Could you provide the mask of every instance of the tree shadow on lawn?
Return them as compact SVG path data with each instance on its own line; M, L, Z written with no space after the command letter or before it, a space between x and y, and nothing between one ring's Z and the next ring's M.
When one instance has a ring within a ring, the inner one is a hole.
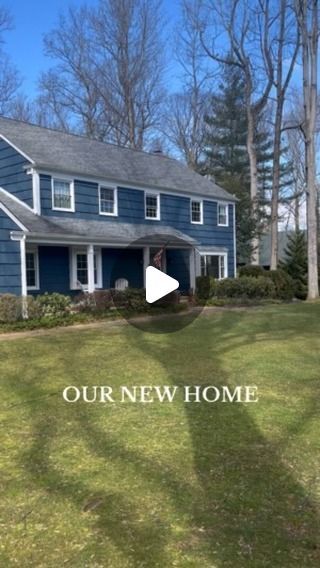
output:
M196 545L200 553L203 546L216 567L227 566L240 568L249 566L306 567L320 566L319 512L293 474L284 464L284 460L274 444L265 438L250 415L245 404L202 403L184 403L194 452L194 459L197 476L202 488L202 499L190 502L193 514L194 535L190 534L180 543L184 549L191 551ZM197 365L206 355L206 348L197 337L197 324L185 333L170 334L165 344L158 343L154 335L133 336L144 357L151 358L162 365L168 379L167 384L181 385L229 385L224 369L222 359L235 348L257 344L281 338L282 330L274 326L266 314L265 325L259 326L257 336L263 330L268 329L268 337L258 340L254 327L239 338L237 327L242 318L241 313L227 318L217 318L214 327L208 326L208 333L215 331L207 350L209 364L205 366L207 376L198 376ZM315 415L317 406L311 398L305 411L292 427L292 433L297 433L302 426ZM297 336L296 332L286 329L286 339ZM171 363L176 360L178 350L181 354L178 368ZM246 385L246 377L242 375L237 383ZM265 404L262 400L256 404Z
M182 560L180 566L193 565L237 568L273 566L277 568L318 566L320 562L318 535L319 515L305 491L285 465L275 446L262 435L245 406L240 404L185 403L189 433L192 441L194 466L200 490L195 490L187 479L181 479L173 469L161 470L161 466L137 451L128 449L112 433L102 430L94 423L91 410L84 405L72 411L78 425L77 434L94 455L104 460L106 468L114 460L124 471L128 464L135 469L138 476L166 492L178 516L189 519L189 530L174 545L187 561ZM214 341L204 347L198 327L199 322L183 331L169 334L164 340L158 336L124 330L129 346L139 350L142 357L161 365L168 385L213 384L217 386L228 384L222 358L235 347L250 345L256 341L255 331L251 330L239 337L237 327L240 315L228 318L217 317L213 328L208 323L208 333L215 331ZM102 490L98 496L102 503L95 511L97 529L118 547L133 567L171 567L166 547L171 538L170 522L147 514L141 523L128 487L128 492ZM57 434L56 400L44 399L39 405L30 404L33 427L32 446L21 454L21 464L35 485L76 506L80 514L90 494L90 487L74 472L59 471L50 460L51 445ZM103 561L105 549L93 550L88 544L87 555L95 554L94 559ZM198 376L197 365L206 355L205 376ZM78 352L86 345L88 334L78 334ZM32 388L32 397L37 398L43 395L42 388ZM279 333L269 328L270 340ZM75 361L78 353L73 353Z

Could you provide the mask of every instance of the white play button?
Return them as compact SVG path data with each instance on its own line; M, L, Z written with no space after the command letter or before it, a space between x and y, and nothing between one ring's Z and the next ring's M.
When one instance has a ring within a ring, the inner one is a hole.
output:
M146 300L148 303L152 303L156 301L165 296L179 287L179 283L178 281L152 266L148 266L146 270Z

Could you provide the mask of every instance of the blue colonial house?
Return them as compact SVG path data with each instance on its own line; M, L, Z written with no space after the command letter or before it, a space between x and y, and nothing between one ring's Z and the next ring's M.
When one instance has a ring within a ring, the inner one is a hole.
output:
M235 198L211 181L195 173L179 162L164 155L133 150L9 119L0 118L0 292L21 295L58 292L72 295L84 287L90 292L99 289L115 288L118 281L125 282L131 287L144 287L145 270L160 247L166 247L162 258L162 269L179 281L181 292L194 289L196 275L211 274L217 278L235 276Z

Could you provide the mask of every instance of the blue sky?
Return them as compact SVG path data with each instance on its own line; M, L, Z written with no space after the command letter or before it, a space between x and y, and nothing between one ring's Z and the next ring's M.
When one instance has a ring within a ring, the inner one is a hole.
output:
M5 48L22 75L24 79L24 84L23 88L26 93L32 97L36 91L36 86L40 71L46 69L50 64L50 60L43 55L43 38L44 34L52 29L55 25L58 15L69 3L64 0L14 0L9 4L14 23L14 29L5 35L6 43ZM179 17L179 0L163 0L165 14L171 29L173 29L175 23ZM91 5L96 4L98 0L86 0L86 4ZM70 4L79 5L79 2L70 2Z

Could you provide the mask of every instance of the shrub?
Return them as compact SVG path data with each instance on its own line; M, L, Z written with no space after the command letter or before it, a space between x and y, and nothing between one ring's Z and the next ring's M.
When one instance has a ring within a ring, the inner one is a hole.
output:
M106 311L111 308L113 304L112 295L110 290L100 290L90 294L81 293L74 298L74 304L76 311L80 312L89 313L102 313Z
M210 297L214 295L214 289L215 281L213 277L207 276L198 276L196 279L196 294L199 299L201 299L205 300L210 298Z
M173 306L179 304L180 300L180 293L177 291L173 291L157 301L153 304L153 305L157 307L164 308L171 306Z
M275 285L276 297L282 300L291 300L294 296L294 282L290 275L282 269L275 270L265 271L265 277L271 279Z
M248 265L240 267L239 272L239 276L240 278L245 276L248 277L252 277L257 278L261 276L264 276L266 271L265 272L264 268L258 265Z
M36 300L40 308L41 314L42 317L46 317L59 316L63 315L69 312L69 308L71 303L71 297L57 293L50 294L46 293L45 294L37 297Z
M229 278L216 282L215 287L215 296L219 298L236 298L253 299L274 298L276 294L275 286L273 282L270 278L265 278L264 276L256 277L242 276L244 277L233 279L235 278Z
M143 311L147 309L150 305L146 302L145 295L145 290L141 289L128 288L124 290L112 290L111 292L114 304L119 308L136 311Z
M5 323L10 323L15 322L22 319L22 304L21 297L16 296L11 294L4 294L0 296L0 322Z

